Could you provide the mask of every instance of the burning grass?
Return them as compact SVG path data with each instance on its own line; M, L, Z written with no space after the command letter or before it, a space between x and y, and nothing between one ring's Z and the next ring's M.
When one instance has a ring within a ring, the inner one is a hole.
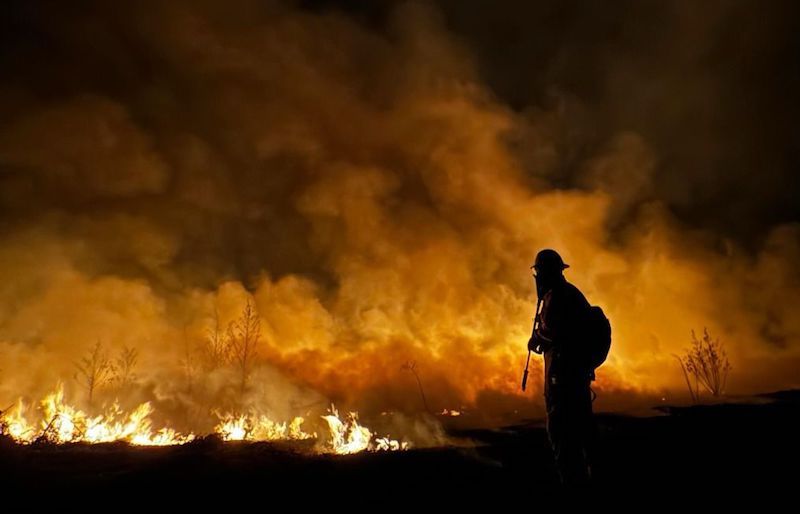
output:
M35 409L20 400L0 415L0 432L22 445L45 442L54 444L83 443L93 444L115 442L124 442L138 446L167 446L182 445L197 438L194 433L183 434L169 427L154 429L151 417L153 409L149 402L143 403L129 412L124 412L116 402L101 414L92 416L65 402L63 388L60 384L55 391L45 397ZM219 416L220 420L213 432L224 441L299 441L316 439L315 450L320 453L349 454L365 451L395 451L406 450L412 445L408 442L382 437L359 423L357 413L350 412L343 419L332 404L328 414L323 416L326 430L322 433L305 431L305 418L297 417L287 422L277 422L264 415L253 413L247 415L230 413Z

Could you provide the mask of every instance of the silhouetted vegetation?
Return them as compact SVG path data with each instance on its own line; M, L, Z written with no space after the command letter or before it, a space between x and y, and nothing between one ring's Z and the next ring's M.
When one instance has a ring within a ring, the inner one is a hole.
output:
M229 328L229 337L231 341L231 347L233 360L238 369L240 377L240 389L243 394L246 388L252 363L256 353L256 349L261 337L260 319L252 303L248 301L241 315Z
M714 397L718 397L724 393L729 373L732 369L723 345L718 338L712 338L705 327L702 336L699 340L693 329L691 333L692 345L683 356L673 355L679 362L689 391L693 401L697 402L700 397L701 387Z
M187 378L191 379L197 366L206 373L229 366L235 368L239 379L238 386L240 393L245 392L257 352L257 348L261 338L261 320L252 302L248 301L238 318L232 321L223 329L218 313L215 309L212 326L207 331L206 336L198 351L198 359L195 360L188 350L183 362Z
M212 371L231 363L233 359L232 336L231 338L232 329L229 324L228 330L223 330L220 321L218 312L215 308L213 320L213 325L207 331L206 338L200 352L201 356L201 364L205 371Z
M124 389L128 387L134 382L136 377L135 373L135 369L138 362L138 351L134 348L125 346L120 352L118 357L114 361L112 365L114 380L120 389Z
M86 390L89 405L91 406L96 392L99 388L108 383L113 379L114 373L114 368L106 350L103 347L102 343L98 340L94 346L79 361L75 363L77 369L76 378L83 386Z
M430 409L429 409L426 397L417 369L415 361L409 361L403 364L402 369L411 373L415 377L418 387L421 398L426 412L431 413Z

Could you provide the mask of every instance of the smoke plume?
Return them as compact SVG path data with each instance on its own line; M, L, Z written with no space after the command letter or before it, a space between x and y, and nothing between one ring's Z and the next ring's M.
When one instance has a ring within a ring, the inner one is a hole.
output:
M753 117L729 114L735 102L715 94L734 82L728 69L691 75L673 84L675 74L714 62L713 46L727 44L725 29L706 12L691 18L678 3L652 37L664 42L679 31L668 58L643 66L622 47L590 49L587 57L571 64L593 32L589 14L561 13L578 34L571 43L541 43L542 34L516 48L527 81L500 73L504 61L471 28L477 18L454 14L451 3L403 2L360 13L320 3L233 1L10 3L0 65L0 402L39 397L61 380L76 400L83 394L75 379L75 363L98 341L114 356L125 347L138 350L137 374L128 401L149 400L176 422L238 402L231 369L201 372L201 352L215 326L227 327L250 301L261 319L261 335L246 395L247 404L284 418L329 401L361 409L415 411L423 408L419 385L405 363L413 362L430 410L529 411L539 404L540 363L533 362L534 399L518 391L535 302L529 266L539 248L556 248L571 266L566 276L607 313L613 326L612 355L596 385L606 409L685 395L683 377L673 355L689 346L691 331L706 328L724 342L733 367L728 391L736 395L797 386L800 360L800 224L773 212L753 221L754 206L699 192L714 190L735 200L740 187L780 205L782 156L755 158L758 148L735 149L715 128L730 118L743 124ZM580 87L580 64L596 55L604 82L599 91ZM712 135L691 140L671 131L695 114ZM730 149L748 174L725 175L712 164ZM755 30L749 35L754 52L772 43ZM743 224L741 233L728 222L730 213ZM637 31L621 42L633 43L646 36ZM717 99L721 115L705 102Z

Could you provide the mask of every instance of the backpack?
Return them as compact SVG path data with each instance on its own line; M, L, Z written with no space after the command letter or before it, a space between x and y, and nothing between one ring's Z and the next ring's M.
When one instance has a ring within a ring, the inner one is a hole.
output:
M590 306L585 327L585 342L587 350L587 355L588 363L592 372L592 377L594 377L594 370L601 366L606 360L610 349L611 341L611 329L610 322L602 310L599 306Z

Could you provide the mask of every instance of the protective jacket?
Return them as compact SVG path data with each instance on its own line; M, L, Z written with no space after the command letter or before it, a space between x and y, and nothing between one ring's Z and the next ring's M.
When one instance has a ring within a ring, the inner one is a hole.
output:
M553 286L543 295L540 315L540 322L533 335L534 341L540 345L544 354L546 386L559 382L581 382L590 377L591 371L587 361L586 352L581 348L584 325L589 312L590 305L583 294L561 275Z

